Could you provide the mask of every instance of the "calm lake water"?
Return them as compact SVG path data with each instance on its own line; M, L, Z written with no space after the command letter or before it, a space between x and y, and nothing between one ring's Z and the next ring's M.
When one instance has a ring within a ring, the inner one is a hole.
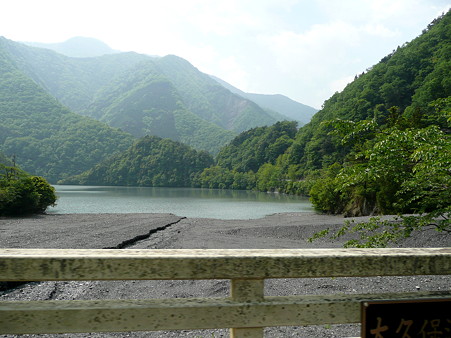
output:
M309 212L313 211L312 205L307 198L297 196L249 191L217 190L189 188L168 188L132 187L80 186L55 185L59 198L55 207L48 208L47 212L60 214L75 213L172 213L179 216L202 218L233 219L253 219L276 213L287 212Z

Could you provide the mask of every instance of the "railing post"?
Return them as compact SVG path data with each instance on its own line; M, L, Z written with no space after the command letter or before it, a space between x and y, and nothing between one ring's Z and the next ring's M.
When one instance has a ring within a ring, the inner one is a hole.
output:
M263 301L264 297L264 279L255 279L251 280L241 279L231 279L231 296L232 300L239 302L248 302ZM255 328L230 328L230 338L263 338L263 327L259 327Z

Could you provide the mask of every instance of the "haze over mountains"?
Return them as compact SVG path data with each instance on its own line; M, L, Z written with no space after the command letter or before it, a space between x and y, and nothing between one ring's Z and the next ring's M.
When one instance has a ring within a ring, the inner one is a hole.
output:
M246 93L215 76L210 76L224 87L232 92L250 100L256 103L263 108L267 110L271 110L271 114L275 115L278 119L280 113L291 120L298 121L300 125L308 123L310 119L318 110L312 107L300 103L280 94L274 94L270 95L251 93ZM122 53L113 49L103 42L97 39L85 37L75 37L66 41L58 43L25 42L27 45L54 50L59 53L71 57L95 57L110 54ZM152 57L158 58L156 55Z
M134 138L150 135L168 138L214 154L240 132L259 126L270 125L277 121L290 119L284 115L264 109L252 101L233 93L183 59L177 56L153 57L132 52L115 53L99 41L81 38L72 39L63 44L66 51L82 46L80 55L86 55L86 49L107 55L91 57L69 57L49 49L32 47L0 37L0 117L2 121L0 128L1 151L10 157L13 153L23 169L53 181L82 172L117 151L123 150L131 145ZM61 50L61 44L46 46ZM108 128L107 124L115 129Z
M312 107L300 103L280 94L267 94L247 93L216 77L212 76L219 83L232 92L248 99L256 103L262 107L282 114L288 117L294 121L298 121L300 126L309 122L312 117L318 110ZM298 113L302 111L302 114Z
M290 193L308 193L311 183L307 180L318 178L326 168L353 163L353 150L331 133L331 126L323 123L334 119L358 121L371 119L387 128L397 121L405 128L421 128L433 125L446 130L444 122L436 116L437 105L447 109L450 93L449 43L450 39L449 23L451 14L447 13L430 24L419 37L397 49L360 75L342 91L325 101L321 110L304 126L298 129L295 122L274 122L286 118L266 107L272 107L267 103L258 104L248 99L248 95L201 72L184 59L176 56L152 57L131 52L110 54L87 58L73 58L45 49L30 47L0 37L0 151L9 157L15 155L18 164L28 172L43 176L53 182L66 179L82 173L81 180L103 177L106 169L110 174L108 184L144 181L146 185L177 184L180 166L175 162L170 175L160 172L148 179L142 159L155 156L171 163L182 159L172 156L185 152L177 141L216 155L215 166L189 176L190 184L205 187L244 189L275 190ZM138 139L149 134L154 136L134 147ZM191 163L194 157L203 157L206 152L201 152L182 163ZM169 143L158 137L172 138ZM261 99L274 96L257 96ZM125 151L123 155L110 156Z
M71 57L90 57L103 56L101 55L120 53L120 51L115 50L111 48L103 42L97 39L85 37L73 37L63 42L53 43L29 42L24 42L28 45L36 47L50 49L55 51L61 54Z

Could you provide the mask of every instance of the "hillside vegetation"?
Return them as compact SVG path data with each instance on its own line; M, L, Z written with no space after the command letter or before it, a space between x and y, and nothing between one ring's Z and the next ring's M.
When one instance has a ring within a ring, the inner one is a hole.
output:
M104 124L71 112L19 69L6 48L1 48L7 41L0 39L0 118L2 122L0 126L0 150L9 156L15 155L17 163L26 171L44 177L53 183L62 178L82 172L90 168L110 154L126 149L133 141L133 136L112 128Z
M119 154L113 156L100 163L88 171L77 176L65 180L60 183L96 185L148 186L179 187L189 187L194 176L213 164L213 158L207 152L199 152L183 144L168 139L164 139L154 136L146 136L138 141L125 151Z
M366 72L360 75L341 92L333 95L307 125L303 127L293 136L292 128L279 135L276 127L259 128L240 134L218 154L216 171L205 172L205 178L212 182L219 182L218 176L227 177L225 187L243 187L233 181L233 172L246 173L247 177L254 177L252 187L258 189L310 195L317 209L324 212L357 215L396 213L428 212L439 207L449 207L450 178L449 170L451 166L450 129L451 59L451 41L450 36L451 12L429 24L422 35L394 51ZM265 129L275 136L269 139Z
M137 137L142 137L146 135L153 135L179 141L199 149L207 150L213 153L218 152L220 148L234 137L234 133L198 116L186 107L176 87L162 74L153 60L148 60L139 64L118 76L98 92L92 101L81 113L85 114L128 132Z
M320 123L337 118L356 121L376 118L379 122L385 123L390 114L390 108L395 106L407 120L418 126L426 126L429 115L434 113L434 107L428 105L435 100L448 97L451 92L450 26L451 14L447 13L443 18L435 20L422 35L398 48L384 58L378 63L360 75L341 92L335 94L325 102L323 107L304 128L301 128L288 154L286 165L296 165L298 172L298 177L304 177L310 170L324 168L336 162L342 162L346 154L350 151L349 147L344 147L335 136L328 134L332 128ZM433 116L431 122L437 122Z
M48 206L53 206L57 199L55 190L44 178L31 175L15 167L7 166L1 162L6 160L0 155L0 216L14 216L41 213L45 212Z
M92 117L131 134L136 137L140 137L151 134L186 143L198 149L205 150L215 154L224 145L240 132L258 126L269 125L289 117L273 112L269 113L253 102L231 92L181 58L171 55L163 57L152 57L135 53L119 53L87 58L76 58L63 55L50 50L28 46L1 38L1 47L15 67L63 104L76 113Z
M283 95L277 94L265 94L247 93L216 77L210 76L223 86L228 89L233 93L237 94L242 97L246 98L256 103L261 107L265 109L268 114L282 114L291 120L296 121L302 126L310 121L312 117L318 110L314 108L295 101ZM276 119L280 119L280 116L275 115Z

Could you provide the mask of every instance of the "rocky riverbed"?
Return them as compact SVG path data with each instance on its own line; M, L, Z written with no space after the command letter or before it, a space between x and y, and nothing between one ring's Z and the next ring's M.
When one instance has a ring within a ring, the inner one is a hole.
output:
M0 248L118 248L122 249L207 248L328 248L341 247L344 241L323 239L312 243L306 241L312 234L326 227L339 228L345 220L340 216L319 215L311 213L288 213L271 215L261 219L248 220L191 219L168 214L83 214L49 215L21 218L0 218ZM30 283L0 291L0 300L56 300L113 298L124 299L186 297L227 297L229 293L228 281L221 280L203 281L163 281L57 282ZM412 276L404 277L340 278L286 279L266 280L265 295L272 296L298 295L309 294L409 292L443 290L450 290L451 276ZM360 335L359 324L348 325L332 325L301 327L281 327L264 329L266 337L351 337ZM197 331L140 332L126 333L47 335L41 337L229 337L228 330L202 330ZM451 235L431 230L420 233L398 244L402 247L451 247Z

